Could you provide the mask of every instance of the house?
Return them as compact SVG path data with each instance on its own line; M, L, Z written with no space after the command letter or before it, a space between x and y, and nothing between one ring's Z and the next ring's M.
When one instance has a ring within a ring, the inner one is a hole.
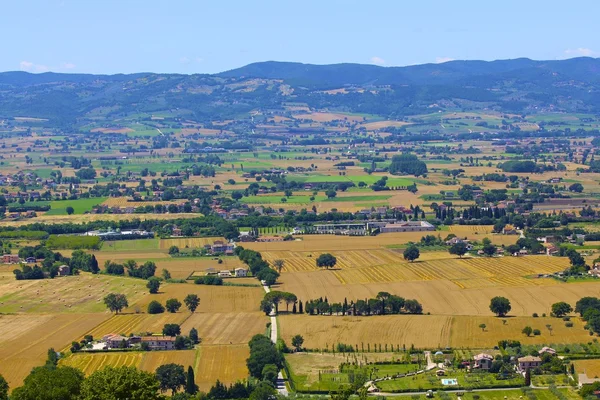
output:
M538 368L541 364L542 361L540 357L534 356L526 356L524 357L518 358L518 370L524 372L528 369L534 368Z
M278 242L283 241L283 237L279 236L261 236L256 239L257 242Z
M255 240L254 236L249 232L241 232L239 236L239 241L242 242L254 242Z
M389 223L382 227L381 226L380 233L403 232L428 231L435 231L435 227L428 222L424 221L406 221L408 222L393 223Z
M546 347L544 347L538 352L541 358L544 354L549 354L553 356L556 356L556 350L552 349L554 348Z
M10 254L5 254L2 256L2 260L4 264L8 264L19 263L20 259L18 255Z
M205 271L205 273L207 276L212 275L217 275L217 273L216 269L212 268L207 268Z
M511 225L507 225L503 228L502 233L505 235L515 235L519 234L519 233L515 227Z
M218 276L222 278L233 277L233 276L230 270L222 270L218 272Z
M26 263L35 263L37 261L35 257L28 257L25 259Z
M482 353L475 355L474 358L475 363L474 368L479 369L486 370L486 371L490 369L492 365L493 360L494 360L492 356L488 354Z
M175 337L161 336L148 336L146 337L142 337L141 340L142 346L145 342L150 350L175 350Z
M66 276L70 275L70 267L66 265L62 265L58 267L57 276Z
M121 348L128 348L129 346L129 338L116 334L109 334L104 336L103 336L102 340L106 345L106 347L110 349Z
M248 270L243 268L236 268L234 271L235 277L246 277L248 273Z
M182 236L182 232L180 228L174 227L172 230L172 236L176 237L180 237Z
M546 248L546 254L549 256L551 256L559 253L559 251L558 247L552 244Z

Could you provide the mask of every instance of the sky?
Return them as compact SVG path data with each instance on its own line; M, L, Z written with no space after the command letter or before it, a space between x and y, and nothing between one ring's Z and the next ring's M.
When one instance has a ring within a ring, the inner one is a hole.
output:
M554 60L581 56L600 57L600 1L514 0L491 1L479 0L237 0L100 0L2 0L2 22L0 26L0 71L87 73L107 74L145 72L174 73L215 73L262 61L289 61L318 64L353 63L399 66L469 59L488 60L524 57L540 60Z

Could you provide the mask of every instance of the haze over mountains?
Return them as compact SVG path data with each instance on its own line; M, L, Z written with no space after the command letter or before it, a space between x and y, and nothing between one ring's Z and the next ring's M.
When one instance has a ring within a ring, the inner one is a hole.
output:
M89 118L105 118L122 116L131 113L177 109L189 118L203 121L237 115L256 109L276 109L286 102L304 103L312 108L376 114L391 118L397 118L438 109L478 109L485 108L518 113L534 113L539 111L600 112L600 59L584 57L557 61L536 61L525 58L487 62L483 61L453 61L441 64L428 64L403 67L383 67L372 65L350 64L318 65L284 62L261 62L213 75L203 74L188 75L147 73L107 75L10 72L0 73L0 117L28 116L51 119L49 123L63 126L77 126Z

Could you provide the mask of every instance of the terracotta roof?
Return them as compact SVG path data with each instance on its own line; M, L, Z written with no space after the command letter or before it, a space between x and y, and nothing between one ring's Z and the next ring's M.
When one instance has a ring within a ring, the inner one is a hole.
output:
M173 343L176 339L175 337L165 336L146 336L148 337L143 337L141 338L142 342L153 341L173 341Z
M526 356L518 359L518 362L541 362L541 358L536 356Z

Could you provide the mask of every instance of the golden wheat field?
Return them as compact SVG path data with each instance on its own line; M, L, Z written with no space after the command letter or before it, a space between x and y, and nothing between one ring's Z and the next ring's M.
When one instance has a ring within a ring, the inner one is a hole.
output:
M90 312L103 312L106 308L102 299L109 293L114 292L126 294L130 303L140 299L146 291L145 282L141 280L103 275L94 275L86 273L80 275L56 278L51 280L23 280L17 281L12 278L0 279L0 312L6 313L23 312L39 313Z
M145 214L90 214L56 215L41 215L35 218L35 223L54 224L59 224L72 223L76 224L85 223L93 221L110 221L114 222L134 219L145 220L161 220L172 219L173 215L168 213L162 214ZM32 220L21 220L17 221L2 221L1 226L10 226L15 227L32 224ZM203 215L196 213L179 213L176 218L197 218Z
M139 368L144 353L140 352L89 353L81 353L73 354L61 360L59 365L70 366L78 369L81 371L87 376L94 372L107 366L117 367L126 366Z
M595 359L593 360L577 360L573 361L577 374L586 374L588 378L600 378L600 359Z
M249 347L245 344L243 345L230 345L222 346L216 345L200 346L199 351L198 365L195 369L196 373L196 378L195 382L201 391L207 392L218 378L224 384L229 385L248 378L248 371L246 365L246 360L249 356Z
M216 237L210 237L206 238L202 237L188 237L184 238L179 238L159 239L159 248L164 250L168 250L172 246L176 246L181 249L188 248L201 248L207 245L212 245L216 241L221 240L219 241L228 242L224 238Z
M234 344L247 344L254 334L264 333L266 325L269 320L263 312L257 312L215 313L195 313L185 320L181 327L182 332L186 333L193 328L197 329L203 344L215 344L219 345Z
M164 304L168 298L176 298L182 303L186 295L191 294L196 294L200 299L200 304L195 313L216 313L239 312L252 312L258 310L260 302L264 296L264 292L262 287L248 287L216 286L198 285L191 283L183 284L166 284L162 285L158 294L149 295L134 304L130 303L130 308L126 311L135 311L136 306L145 311L149 302L155 300ZM182 306L181 312L186 308Z
M86 333L91 335L96 339L102 338L102 336L109 334L121 334L125 335L134 334L139 334L147 332L156 333L161 333L164 324L171 323L182 324L189 315L189 312L180 312L176 313L150 314L122 314L114 315Z
M364 317L344 316L327 316L285 315L279 317L279 327L281 335L288 344L297 333L305 338L304 345L308 348L329 348L336 343L343 343L367 349L367 343L373 349L375 344L385 346L401 347L413 345L420 348L490 348L497 345L498 341L505 339L518 340L525 344L580 343L589 340L589 332L583 329L583 322L575 321L573 328L566 328L563 320L555 318L511 317L503 318L491 317L424 315L397 315ZM520 332L526 326L541 330L541 335L527 337ZM480 328L481 324L487 325L485 331ZM547 325L551 326L552 331L548 330Z
M20 315L0 315L0 324L2 335L0 342L0 372L13 388L22 384L23 379L27 376L33 367L42 365L47 357L47 350L52 347L57 351L61 351L66 347L70 345L71 341L84 335L95 326L102 322L110 316L104 312L94 314L73 314L39 315L28 314Z

